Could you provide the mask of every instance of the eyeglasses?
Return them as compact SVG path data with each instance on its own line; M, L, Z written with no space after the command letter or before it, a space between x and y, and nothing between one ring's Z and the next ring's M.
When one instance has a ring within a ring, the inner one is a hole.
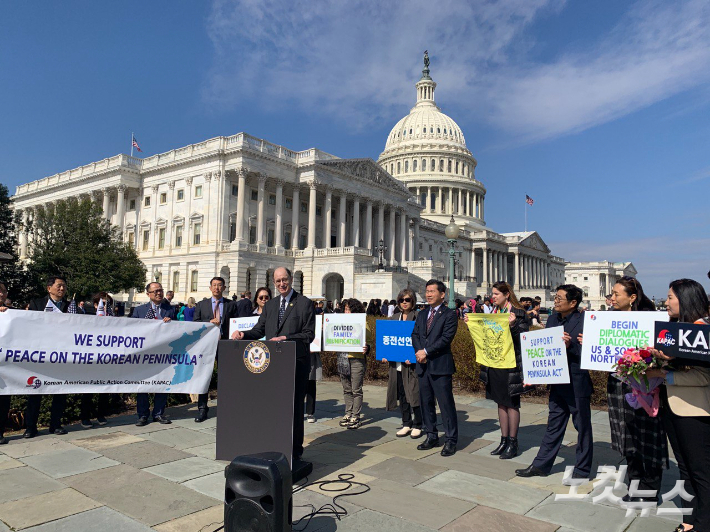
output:
M555 296L554 299L555 302L564 302L569 301L565 298L561 298L560 296Z
M263 296L259 296L258 299L261 300L268 300L271 298L267 295Z
M162 293L165 291L162 289L155 289L157 290L149 291L148 294L157 293Z
M411 303L412 301L413 300L409 297L406 297L398 299L398 303L400 303L400 304L404 302Z

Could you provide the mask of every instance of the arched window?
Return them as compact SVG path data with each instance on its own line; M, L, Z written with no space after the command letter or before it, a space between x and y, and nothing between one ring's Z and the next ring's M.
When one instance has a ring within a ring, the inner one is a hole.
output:
M436 167L436 163L435 159L431 159L431 170L434 171L435 171Z
M423 159L422 162L422 170L423 172L426 171L426 159Z
M444 129L444 135L448 134L447 133L447 129L445 127Z
M440 159L439 170L440 172L444 172L444 160L442 159Z
M448 173L451 173L452 171L452 161L450 160L448 160Z
M409 162L407 159L404 164L404 171L406 174L409 170Z
M390 174L394 174L394 163L391 163L390 168Z
M413 131L411 127L409 130L409 134L411 135Z
M427 132L427 128L425 127L427 126L423 127L423 134L426 134Z
M417 160L415 160L417 159L413 160L413 164L412 171L415 172L417 171Z
M440 134L441 132L441 128L439 127L437 127L437 133Z
M456 161L455 168L455 173L458 174L459 172L459 163L460 162Z
M401 164L398 160L397 165L397 174L400 174L401 172Z

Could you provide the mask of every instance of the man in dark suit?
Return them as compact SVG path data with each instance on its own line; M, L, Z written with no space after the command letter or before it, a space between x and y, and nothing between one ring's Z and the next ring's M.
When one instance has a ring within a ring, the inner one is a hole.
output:
M429 305L418 314L412 336L412 341L417 361L416 370L419 380L421 408L424 428L428 438L416 448L420 450L428 450L440 445L437 428L436 401L441 412L446 436L446 442L441 452L441 456L452 456L456 451L458 432L457 417L452 386L452 375L456 372L451 347L458 325L457 312L443 304L446 296L446 288L443 282L432 279L426 283L425 297Z
M264 337L270 341L294 341L296 349L296 358L293 433L293 460L299 460L303 453L304 421L304 402L310 369L310 345L315 336L315 317L313 304L310 299L292 290L292 273L287 268L281 267L274 270L274 282L279 295L266 303L258 322L251 330L243 332L237 330L231 337L236 340L256 340Z
M593 457L593 442L590 401L593 390L591 378L588 371L580 368L582 347L577 338L583 331L583 316L578 309L579 304L583 299L583 290L573 285L562 285L557 288L557 294L554 300L554 311L547 321L546 328L563 326L564 330L563 338L567 348L567 355L570 373L570 384L550 384L548 424L538 454L531 465L524 469L516 470L516 475L522 477L545 476L549 474L561 446L570 415L578 434L576 453L576 462L572 478L589 478Z
M30 302L28 310L35 311L57 312L66 313L68 309L68 304L65 299L67 288L66 280L58 276L50 276L47 281L46 286L48 295ZM42 395L30 395L27 399L27 405L25 415L25 422L26 428L23 438L33 438L38 434L37 426L40 410ZM66 394L53 394L50 417L49 434L63 435L68 433L62 426L61 419L66 405Z
M222 277L214 277L210 282L210 290L212 294L212 298L206 298L196 304L193 321L198 322L209 322L221 328L221 339L229 339L229 335L230 319L237 317L236 303L223 297L226 283ZM195 422L200 423L204 421L208 418L208 392L199 395L198 402L198 412Z
M252 292L248 291L243 294L242 298L237 304L237 317L249 317L253 315L253 308L251 298L251 293Z
M161 320L166 323L176 318L176 311L164 297L164 293L162 285L156 282L151 282L146 285L146 292L150 300L149 302L135 308L131 318L142 319L154 319ZM163 424L170 424L171 422L164 414L168 399L168 393L155 393L152 416L154 421ZM139 419L136 426L146 426L149 422L150 408L149 397L149 393L137 393L137 414Z

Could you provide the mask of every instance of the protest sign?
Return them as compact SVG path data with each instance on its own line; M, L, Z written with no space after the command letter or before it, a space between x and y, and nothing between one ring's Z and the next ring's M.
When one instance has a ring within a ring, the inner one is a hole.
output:
M581 360L581 368L593 370L613 372L612 364L616 361L616 356L623 354L626 349L653 346L655 321L668 321L668 315L664 312L632 311L627 312L607 311L585 311L584 316L584 331Z
M366 342L366 316L364 313L352 314L328 314L324 315L323 342L323 351L346 352L362 353Z
M467 322L476 350L476 360L479 364L500 369L511 369L516 367L515 353L510 330L508 313L486 314L469 313Z
M660 350L666 355L689 360L710 361L710 324L697 324L674 322L656 322L654 331L655 343L655 348Z
M323 315L315 315L315 337L313 341L310 345L310 352L319 352L321 351L323 323Z
M565 344L563 340L564 328L561 326L521 333L521 350L524 381L526 385L539 384L570 384L569 370Z
M0 314L0 395L87 393L158 393L204 393L208 388L212 373L220 330L214 324L176 321L165 323L159 320L114 318L69 314L9 310Z
M415 321L404 321L376 320L376 359L379 360L385 359L393 362L404 362L408 360L411 364L416 362L415 352L412 343L411 337L414 327Z
M231 318L230 320L229 337L231 338L233 333L236 331L245 332L252 329L258 321L260 316L258 314L253 316L246 317L240 318Z

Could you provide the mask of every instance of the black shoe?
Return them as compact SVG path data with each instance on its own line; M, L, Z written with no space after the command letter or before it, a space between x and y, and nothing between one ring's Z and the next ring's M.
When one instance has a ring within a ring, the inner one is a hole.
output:
M141 416L136 424L136 426L141 427L145 426L149 424L148 417L144 416L142 418Z
M518 442L517 438L510 437L508 440L508 444L503 452L499 456L500 459L510 459L518 455Z
M422 443L417 446L418 451L419 450L429 450L433 448L441 446L441 444L438 438L431 438L427 437L427 439Z
M93 427L93 422L92 424L91 420L82 420L81 422L81 426L88 429Z
M98 415L97 420L98 425L103 426L107 425L108 424L108 420L104 417L103 416L99 416Z
M456 452L456 445L452 443L448 442L446 442L440 454L444 457L453 456Z
M198 413L194 420L197 423L201 423L208 419L208 413L207 409L199 409Z
M501 441L498 447L497 447L492 451L489 453L492 455L499 455L504 451L508 444L508 437L501 437Z
M0 445L8 444L8 440L4 435L0 435Z
M166 417L158 415L153 417L153 421L162 424L172 424L171 420Z
M68 433L64 428L60 426L61 427L53 428L50 427L49 432L50 434L57 435L65 435Z
M359 416L357 417L353 417L350 419L350 423L347 425L347 429L353 430L358 429L361 425L361 420Z
M38 433L37 429L28 429L30 428L26 429L23 435L23 438L28 439L36 437Z
M516 476L528 478L529 477L533 477L538 476L545 477L549 475L533 465L531 465L524 469L519 469L515 470Z

